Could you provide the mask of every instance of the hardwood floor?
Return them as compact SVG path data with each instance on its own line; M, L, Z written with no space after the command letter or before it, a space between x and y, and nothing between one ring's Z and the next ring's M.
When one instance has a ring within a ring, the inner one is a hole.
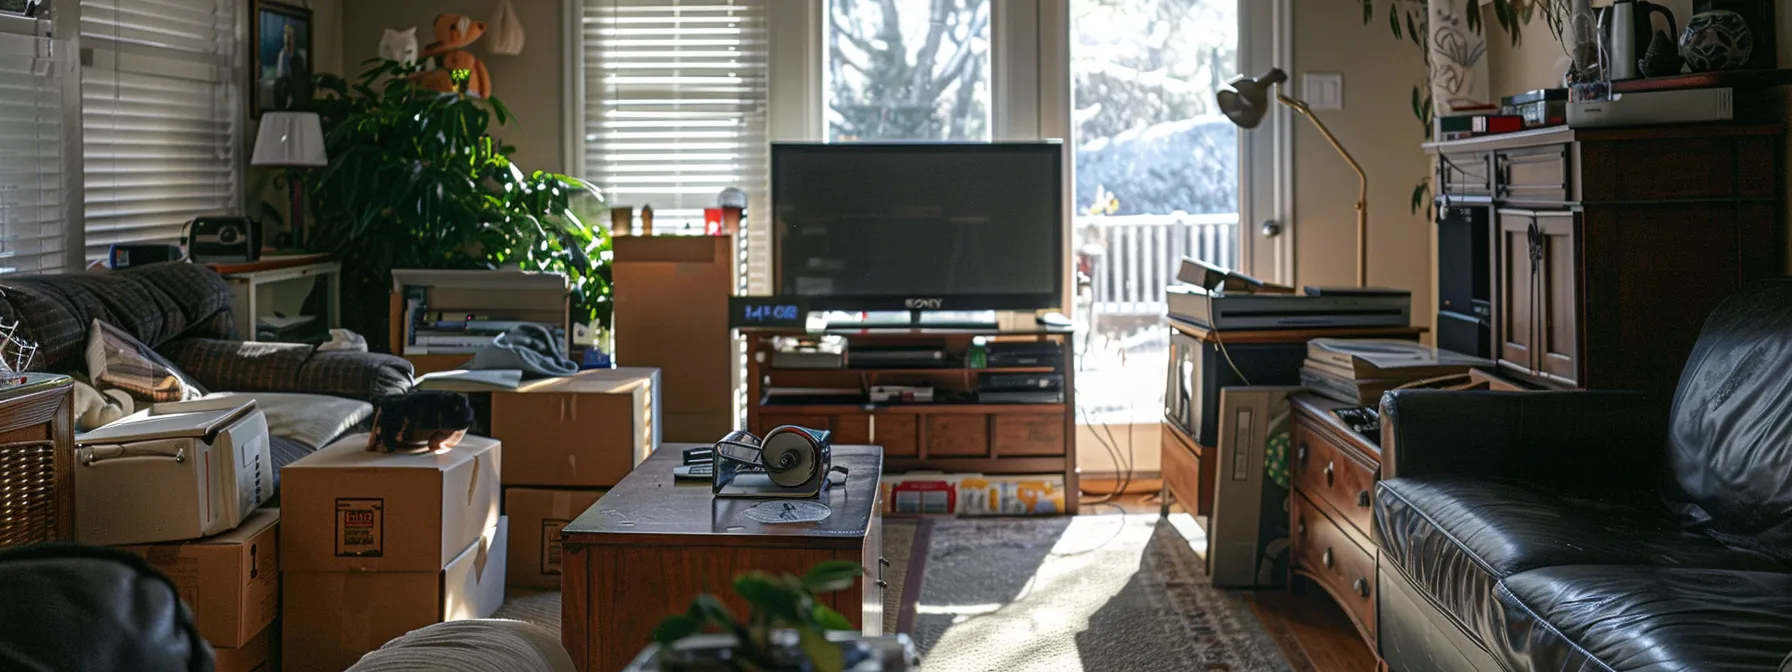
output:
M1294 672L1376 672L1379 664L1372 650L1360 637L1340 607L1325 596L1322 590L1314 587L1301 592L1286 590L1251 591L1247 593L1253 609L1265 630L1275 640ZM1085 496L1081 515L1113 514L1119 508L1129 514L1155 514L1160 510L1155 492L1141 493L1136 485L1128 489L1128 493L1114 498L1103 505L1089 505L1101 497ZM1180 507L1173 506L1173 511L1180 512Z

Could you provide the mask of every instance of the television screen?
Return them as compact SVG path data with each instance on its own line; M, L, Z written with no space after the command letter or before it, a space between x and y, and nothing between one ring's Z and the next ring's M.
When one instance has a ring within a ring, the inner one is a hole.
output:
M838 310L1030 310L1059 307L1064 268L1063 227L1063 145L1051 143L779 144L772 145L772 196L778 293L805 297L812 308Z

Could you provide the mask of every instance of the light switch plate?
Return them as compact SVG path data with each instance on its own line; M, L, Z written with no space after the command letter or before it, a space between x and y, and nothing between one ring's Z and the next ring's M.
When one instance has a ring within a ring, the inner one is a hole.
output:
M1309 72L1302 75L1301 91L1303 100L1314 110L1343 110L1343 74L1336 72Z

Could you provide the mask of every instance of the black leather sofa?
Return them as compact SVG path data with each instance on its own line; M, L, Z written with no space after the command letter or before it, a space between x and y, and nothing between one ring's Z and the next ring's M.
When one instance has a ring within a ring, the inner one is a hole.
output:
M1383 479L1377 487L1373 518L1378 544L1378 650L1391 670L1605 670L1792 671L1792 404L1792 280L1753 284L1710 315L1671 400L1630 392L1393 392L1383 398Z

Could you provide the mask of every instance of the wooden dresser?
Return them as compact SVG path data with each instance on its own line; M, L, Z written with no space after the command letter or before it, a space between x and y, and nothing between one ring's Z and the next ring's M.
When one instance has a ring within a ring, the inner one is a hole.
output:
M1470 214L1486 228L1487 281L1490 309L1490 354L1504 372L1532 384L1556 388L1672 390L1708 312L1748 281L1783 275L1781 126L1776 123L1722 123L1599 129L1554 128L1425 145L1438 159L1438 206Z
M1340 605L1373 651L1376 641L1376 548L1373 535L1372 511L1374 486L1380 475L1380 446L1348 428L1332 411L1343 404L1312 395L1301 395L1291 399L1295 421L1292 434L1290 517L1292 572L1324 590Z

